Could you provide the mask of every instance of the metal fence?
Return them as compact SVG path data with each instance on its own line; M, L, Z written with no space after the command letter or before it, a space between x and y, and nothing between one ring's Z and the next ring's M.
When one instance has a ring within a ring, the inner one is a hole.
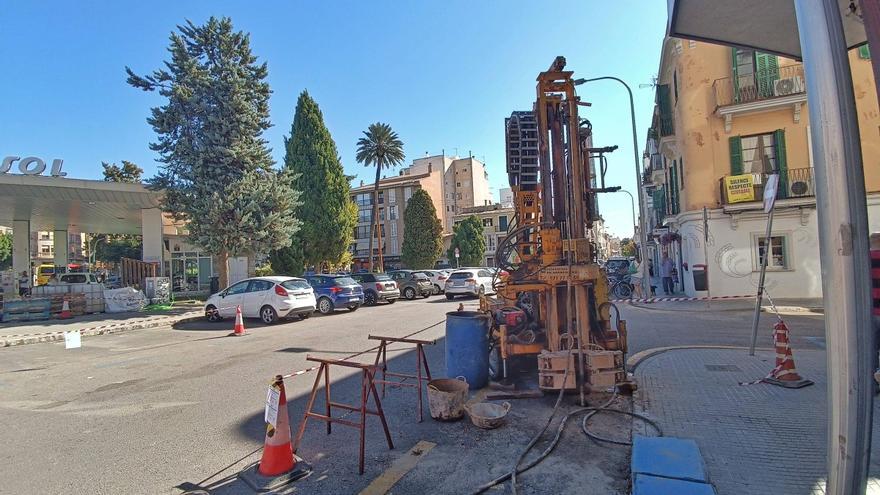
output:
M806 89L802 64L796 64L777 68L757 70L754 74L742 75L718 79L713 84L716 108L730 105L746 103L805 93Z
M809 168L786 169L781 172L778 186L777 199L786 199L806 197L811 197L815 196L813 173L813 168ZM754 201L762 201L767 177L771 174L761 173L759 174L753 174ZM724 176L719 180L722 204L730 204L724 184Z

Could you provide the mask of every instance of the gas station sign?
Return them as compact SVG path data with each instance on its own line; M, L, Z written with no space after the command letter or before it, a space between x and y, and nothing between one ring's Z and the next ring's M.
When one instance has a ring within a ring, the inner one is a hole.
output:
M0 174L5 174L9 173L14 163L18 161L18 171L24 175L41 175L46 171L47 165L45 161L40 158L33 156L23 158L16 156L6 156L0 163ZM49 174L54 177L63 177L67 175L66 172L62 172L63 159L54 159L51 163Z

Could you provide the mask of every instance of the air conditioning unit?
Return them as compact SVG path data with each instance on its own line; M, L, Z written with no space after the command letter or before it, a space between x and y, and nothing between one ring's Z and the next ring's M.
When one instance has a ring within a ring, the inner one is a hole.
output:
M800 197L812 195L811 188L812 190L810 182L799 180L801 181L791 181L788 188L790 197Z
M774 94L776 96L783 96L802 93L806 90L805 89L803 78L800 75L787 78L779 79L773 82Z

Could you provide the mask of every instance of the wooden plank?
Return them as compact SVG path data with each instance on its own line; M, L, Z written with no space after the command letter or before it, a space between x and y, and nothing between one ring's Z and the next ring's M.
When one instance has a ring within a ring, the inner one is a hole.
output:
M424 456L437 445L435 443L422 440L415 445L403 456L395 460L389 468L371 482L365 489L360 492L360 495L383 495L389 492L394 485L404 476L413 469Z

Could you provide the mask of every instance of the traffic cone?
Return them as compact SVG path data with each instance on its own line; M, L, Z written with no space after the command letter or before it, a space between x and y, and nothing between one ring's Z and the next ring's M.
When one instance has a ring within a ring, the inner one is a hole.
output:
M233 333L230 333L229 336L243 336L247 335L244 327L242 315L240 305L236 308L236 317L235 322L234 329Z
M774 326L774 344L776 355L776 366L769 376L764 381L768 383L788 388L802 388L813 384L813 382L803 378L797 373L789 339L789 330L781 318Z
M311 472L311 467L293 454L286 397L282 376L277 375L271 386L279 391L276 422L275 426L268 424L264 442L264 449L259 463L251 466L241 473L242 479L257 491L268 491L301 478Z
M59 319L69 319L73 317L73 316L70 310L68 298L67 300L66 296L63 300L62 309L59 315Z

